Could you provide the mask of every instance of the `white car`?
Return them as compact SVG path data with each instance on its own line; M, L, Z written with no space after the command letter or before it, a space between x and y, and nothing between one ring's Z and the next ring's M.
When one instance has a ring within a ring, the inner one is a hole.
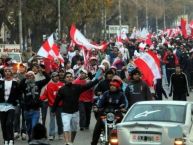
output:
M134 104L127 112L120 124L117 124L117 129L113 131L111 138L111 145L193 145L193 102L181 101L143 101Z
M12 59L12 61L15 61L17 63L22 63L22 58L21 53L8 53L8 57Z

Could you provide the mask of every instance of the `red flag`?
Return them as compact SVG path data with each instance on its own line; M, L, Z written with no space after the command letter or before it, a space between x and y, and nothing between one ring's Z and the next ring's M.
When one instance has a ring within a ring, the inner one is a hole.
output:
M158 57L151 51L149 51L144 53L136 59L135 58L134 63L139 69L142 73L143 74L143 78L149 86L152 86L153 85L155 80L161 78L160 65L160 61Z
M93 45L95 44L90 43L88 39L78 30L74 24L72 24L70 32L70 36L74 43L87 49L87 50L91 50L92 48L97 49L104 49L103 46Z
M182 34L184 38L187 38L186 23L186 20L182 18L181 19L181 28Z

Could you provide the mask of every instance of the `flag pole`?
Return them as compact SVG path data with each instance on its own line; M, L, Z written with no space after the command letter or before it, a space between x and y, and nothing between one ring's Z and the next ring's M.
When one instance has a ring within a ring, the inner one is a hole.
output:
M149 28L148 24L149 26L148 22L148 18L149 20L148 15L148 6L147 2L149 1L146 0L146 10L145 8L146 12L146 28L148 31L148 26Z
M165 0L163 0L164 13L164 29L166 29L166 13L165 4Z
M119 34L121 31L121 24L122 26L121 17L122 19L121 12L121 0L119 0Z
M60 4L61 4L60 0L58 0L58 37L60 40L61 36L61 13Z

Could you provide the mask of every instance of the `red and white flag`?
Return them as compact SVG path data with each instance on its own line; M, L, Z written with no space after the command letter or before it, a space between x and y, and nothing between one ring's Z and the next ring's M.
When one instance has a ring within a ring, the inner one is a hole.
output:
M151 51L147 51L147 52L141 54L141 56L140 56L134 60L134 63L139 69L142 73L143 74L143 78L149 86L153 86L154 83L156 79L157 79L161 78L160 63L160 61L156 54Z
M53 33L43 44L39 50L37 54L37 55L41 56L45 58L47 58L51 60L53 60L58 59L62 64L64 61L64 60L59 51L59 47L58 46L54 41Z
M90 43L88 39L74 26L76 25L72 25L71 28L70 33L71 39L72 39L74 43L78 45L86 48L87 50L91 50L92 48L97 49L103 49L107 46L105 45L100 45L102 46L95 45Z
M186 25L187 21L183 18L181 18L181 28L182 36L185 38L187 38L187 34Z

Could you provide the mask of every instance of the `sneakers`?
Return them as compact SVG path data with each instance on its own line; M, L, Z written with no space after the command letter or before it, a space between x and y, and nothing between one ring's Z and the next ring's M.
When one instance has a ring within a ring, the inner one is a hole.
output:
M14 134L14 139L18 139L19 138L19 134L20 133L16 132Z
M9 145L8 142L9 141L4 141L4 145Z
M24 133L22 133L21 136L22 140L26 140L27 139L27 135Z
M8 145L14 145L13 140L10 140Z
M49 138L47 138L51 141L54 140L54 136L49 136Z

